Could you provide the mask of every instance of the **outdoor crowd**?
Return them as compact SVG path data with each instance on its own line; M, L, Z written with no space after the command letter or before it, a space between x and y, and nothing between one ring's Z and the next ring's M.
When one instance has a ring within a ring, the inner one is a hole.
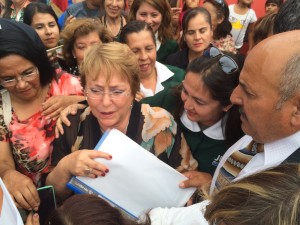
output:
M240 0L229 6L225 0L101 0L89 0L73 2L59 18L51 6L46 2L34 0L6 0L1 7L0 34L0 176L22 215L27 211L32 213L24 216L25 225L38 225L40 200L36 188L51 184L54 188L58 207L48 217L46 225L127 225L141 224L164 225L300 225L300 30L300 0L265 0L266 15L258 19L251 5L254 0ZM117 129L162 161L185 175L187 179L177 185L181 188L197 187L197 191L184 207L162 208L152 208L137 221L124 215L120 210L109 205L105 200L93 195L75 195L66 185L73 175L93 178L110 175L110 168L104 163L95 162L95 158L115 160L110 154L100 151L92 151L104 133L113 128Z

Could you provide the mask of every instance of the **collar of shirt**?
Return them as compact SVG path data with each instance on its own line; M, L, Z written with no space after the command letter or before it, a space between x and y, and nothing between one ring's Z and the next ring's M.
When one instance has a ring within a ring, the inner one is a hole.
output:
M157 75L157 81L155 90L155 94L151 89L146 89L142 84L141 82L140 87L141 91L144 95L144 97L148 97L152 96L157 93L165 89L161 83L167 80L175 74L171 71L164 65L156 61L155 63L155 67Z
M158 32L156 32L155 35L156 49L156 51L158 51L161 45L161 43L158 38Z
M222 119L221 119L213 125L204 130L203 132L206 136L216 140L224 140L225 138L222 129ZM198 123L190 120L188 119L186 111L184 111L180 119L184 126L188 129L194 132L200 132L201 130L201 129Z

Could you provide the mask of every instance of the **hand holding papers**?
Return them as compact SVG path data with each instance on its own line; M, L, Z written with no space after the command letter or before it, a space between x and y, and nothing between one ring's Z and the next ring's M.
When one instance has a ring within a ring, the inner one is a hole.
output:
M109 166L110 172L104 177L99 177L94 179L86 177L73 177L68 184L68 187L79 193L94 193L109 201L112 204L117 206L125 211L129 214L135 217L139 217L142 213L155 207L176 207L183 206L188 200L194 192L195 188L182 189L178 186L180 182L187 178L160 160L154 155L143 148L118 130L113 129L105 134L103 136L97 145L95 149L112 154L112 160L107 160L100 158L95 160Z

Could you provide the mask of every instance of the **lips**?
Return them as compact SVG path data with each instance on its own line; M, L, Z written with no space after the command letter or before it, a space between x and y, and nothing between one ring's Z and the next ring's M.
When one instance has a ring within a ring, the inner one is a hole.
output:
M204 44L200 43L195 43L194 46L196 47L200 47Z
M148 71L150 66L150 64L140 64L140 71L143 72Z
M56 42L56 38L48 38L44 40L48 43L52 43Z

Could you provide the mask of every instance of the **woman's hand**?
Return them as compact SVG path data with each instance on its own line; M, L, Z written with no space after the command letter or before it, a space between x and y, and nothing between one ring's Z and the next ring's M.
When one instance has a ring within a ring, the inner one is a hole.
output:
M189 171L182 174L188 178L188 179L180 183L179 186L182 188L186 188L193 187L200 188L204 185L210 183L212 179L212 176L208 173L196 171Z
M84 99L84 97L82 96L72 96L56 95L58 96L53 96L51 97L42 104L43 111L42 114L50 119L57 119L59 116L61 111L70 105Z
M58 138L60 134L62 135L64 134L63 125L64 123L66 126L70 126L71 124L67 117L68 117L69 114L74 115L76 115L79 109L83 109L87 106L83 104L73 104L71 105L70 105L60 112L60 115L58 119L57 120L55 130L55 137Z
M65 22L65 26L70 23L76 19L76 17L75 17L71 15L69 16L68 17Z
M12 197L14 199L17 206L28 210L33 210L37 211L39 206L40 202L39 196L35 186L30 178L26 176L15 170L8 170L3 177L3 181Z
M30 213L27 218L26 221L25 225L40 225L39 220L39 215L36 213L32 214L34 213Z
M143 93L139 91L136 93L135 100L139 102L145 97Z
M108 167L94 160L96 158L104 158L108 160L112 159L112 156L109 154L101 151L93 150L78 150L66 156L59 162L60 166L64 172L64 173L68 174L71 179L71 176L84 176L92 178L96 178L98 176L105 176L109 171Z

